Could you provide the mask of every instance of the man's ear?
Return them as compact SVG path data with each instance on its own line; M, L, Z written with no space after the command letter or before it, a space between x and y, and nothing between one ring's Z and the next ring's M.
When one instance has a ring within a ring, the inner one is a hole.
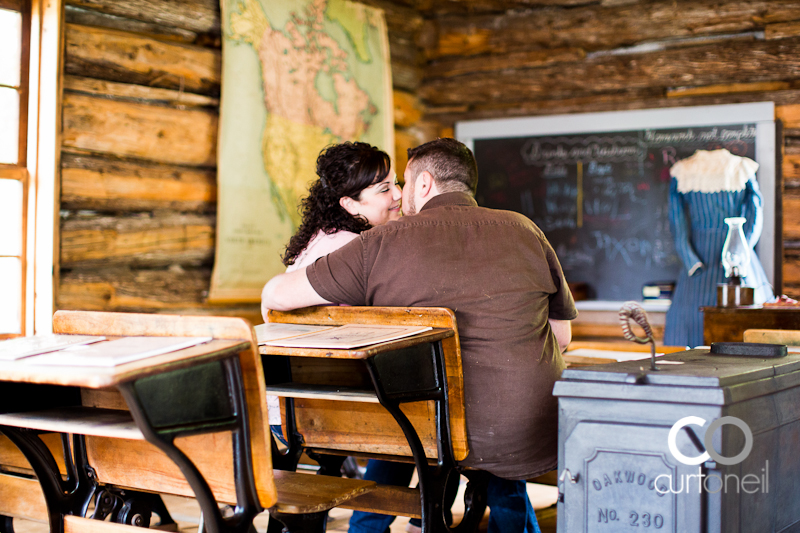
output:
M353 216L357 216L359 214L357 206L355 200L348 196L344 196L339 199L340 206L346 211Z
M418 178L417 186L419 190L419 197L423 199L427 198L434 191L435 185L435 181L431 173L427 170L421 172Z

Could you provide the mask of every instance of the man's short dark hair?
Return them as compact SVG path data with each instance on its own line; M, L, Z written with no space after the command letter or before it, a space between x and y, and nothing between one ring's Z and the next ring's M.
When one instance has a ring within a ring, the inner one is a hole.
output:
M451 138L440 138L408 150L408 158L412 173L415 176L424 171L428 171L433 177L440 193L458 191L469 192L474 195L477 187L478 177L477 165L471 150L461 142Z

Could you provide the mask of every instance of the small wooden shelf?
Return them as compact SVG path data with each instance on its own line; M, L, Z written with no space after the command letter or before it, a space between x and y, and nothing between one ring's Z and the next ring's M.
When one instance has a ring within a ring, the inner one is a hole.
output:
M134 422L129 412L125 411L104 409L76 406L38 411L0 414L0 425L61 433L89 435L137 440L144 440L143 435Z
M267 394L281 397L315 399L371 403L380 403L374 392L360 389L330 386L293 383L283 383L285 384L270 385L266 387Z

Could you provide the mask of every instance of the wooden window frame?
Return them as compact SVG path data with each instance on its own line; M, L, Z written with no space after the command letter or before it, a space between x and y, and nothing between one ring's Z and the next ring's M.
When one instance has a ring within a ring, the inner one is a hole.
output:
M29 184L27 164L28 148L28 128L29 84L31 60L31 24L32 12L29 0L0 0L0 8L6 9L21 13L22 18L21 33L20 73L18 93L19 98L18 133L18 152L16 164L0 164L0 179L21 181L23 187L22 232L22 246L20 258L21 262L20 319L20 333L7 334L0 332L0 339L25 335L28 329L26 324L27 290L27 257L28 203L27 199Z
M22 312L21 335L52 333L56 277L58 270L58 231L61 124L61 100L63 72L64 27L63 0L0 0L0 7L21 12L23 16L23 46L21 50L19 156L17 165L0 165L0 178L20 180L23 184ZM0 335L0 339L18 335Z

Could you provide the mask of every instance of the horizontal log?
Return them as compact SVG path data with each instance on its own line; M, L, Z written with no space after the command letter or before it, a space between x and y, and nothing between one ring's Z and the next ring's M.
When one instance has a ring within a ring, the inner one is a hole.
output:
M413 148L441 136L440 126L437 122L427 121L420 121L412 127L403 129L399 129L395 131L395 163L398 176L402 175L402 173L407 163L407 152L409 148Z
M215 96L219 95L221 75L221 51L187 44L162 41L118 30L70 24L66 24L65 72L72 75L186 91Z
M449 105L456 104L477 104L498 99L508 102L619 90L654 89L691 85L696 86L743 82L785 81L800 77L800 39L786 39L775 41L732 42L636 55L605 56L579 62L548 65L536 68L475 74L450 78L429 78L421 89L422 96L431 104ZM435 72L428 70L428 76L436 76Z
M771 0L726 2L722 5L716 0L659 0L651 2L606 6L596 4L570 9L534 9L490 15L443 17L439 19L439 43L431 52L433 57L487 53L497 54L541 48L579 47L588 50L605 50L652 41L761 30L769 23L787 22L800 19L800 4L793 0ZM463 48L454 45L461 40L469 40L470 46Z
M228 316L238 316L248 319L254 324L262 323L259 305L213 306L205 303L212 273L210 268L182 269L177 268L137 270L122 268L104 268L95 270L74 270L61 272L56 298L56 306L60 309L93 310L130 312L163 312L173 314L194 314Z
M199 265L210 264L213 259L216 217L212 215L195 215L170 213L151 216L99 216L66 218L61 224L60 264L62 268L121 265L132 266Z
M68 154L62 154L61 191L61 209L107 211L144 211L165 210L207 212L215 210L217 193L216 172L211 169L152 164L139 161L124 161L88 156Z
M788 130L800 128L800 104L792 104L790 105L781 105L777 106L775 111L777 119L780 119L783 123L783 128Z
M23 0L0 0L0 8L2 8L17 11L22 11L24 4Z
M410 126L419 121L424 111L424 106L415 95L404 91L395 90L393 94L394 108L394 121L395 127L404 128Z
M164 104L179 107L219 107L219 98L175 90L157 88L126 83L121 83L75 76L64 76L64 91L100 96L107 96L145 103Z
M427 15L439 15L489 13L502 12L526 8L546 6L560 6L571 7L597 3L597 0L417 0L417 8ZM609 0L602 0L604 3Z
M783 270L782 272L784 285L795 286L800 286L800 257L792 256L787 257L785 256L783 264Z
M557 63L580 61L586 57L586 53L581 48L561 48L559 49L515 52L499 55L450 58L431 62L428 68L428 72L435 72L436 77L451 77L480 72L488 72L519 68L530 68Z
M784 128L783 130L784 144L783 148L784 150L784 155L796 155L800 154L800 130L788 130Z
M424 73L424 69L416 65L393 61L391 63L392 83L394 88L404 90L411 92L416 92L421 86Z
M439 106L427 105L426 110L427 115L446 124L452 124L456 121L521 116L610 111L724 104L771 101L778 105L790 105L800 101L800 90L796 89L758 93L735 93L666 98L663 89L656 88L643 90L621 91L613 91L563 98L529 100L520 102L491 102L469 105L463 104L443 105ZM787 140L793 137L800 138L800 130L784 130L784 136Z
M663 90L655 90L630 90L605 92L564 98L534 99L516 102L493 101L476 104L448 104L436 105L426 102L427 115L446 123L452 123L459 120L467 120L516 116L559 114L589 111L614 110L640 107L642 102L663 101L662 106L675 106L682 105L663 98Z
M782 200L783 202L783 237L784 241L795 241L800 240L800 196L790 195L784 195Z
M421 29L424 23L424 19L421 13L417 9L404 5L392 0L362 0L360 3L379 8L383 10L389 35L395 34L400 35L413 36Z
M68 5L65 8L65 23L107 28L156 37L160 39L191 43L195 42L199 35L195 32L183 29L165 26L149 22L144 22Z
M184 29L200 33L220 33L220 8L218 0L192 0L170 1L136 0L126 0L121 2L117 0L66 0L67 5L76 6L126 18L140 21L160 24L165 26Z
M402 179L401 177L408 162L407 151L419 144L415 136L404 130L395 130L395 162L398 179Z
M425 57L420 48L415 41L407 37L401 36L390 31L389 34L389 48L391 61L396 61L416 65L423 65L425 61Z
M211 167L216 165L216 146L218 119L216 111L198 108L182 110L168 107L113 100L78 94L65 93L62 100L63 122L62 145L65 150L108 154L174 164Z
M795 299L800 300L800 284L790 285L784 284L783 289L783 294Z
M782 161L782 175L785 187L796 187L800 182L800 154L785 154Z
M794 21L792 22L788 22L772 24L768 24L765 28L765 38L769 40L800 36L800 22Z
M158 310L198 307L202 306L207 295L211 273L210 269L165 270L146 270L112 269L107 268L98 270L76 270L61 273L56 299L56 304L59 309L121 311L160 309Z
M776 82L736 83L731 84L702 86L698 87L688 87L668 88L665 95L669 98L681 98L694 96L715 95L721 95L735 93L753 93L785 90L797 88L795 82L789 82L779 81Z

